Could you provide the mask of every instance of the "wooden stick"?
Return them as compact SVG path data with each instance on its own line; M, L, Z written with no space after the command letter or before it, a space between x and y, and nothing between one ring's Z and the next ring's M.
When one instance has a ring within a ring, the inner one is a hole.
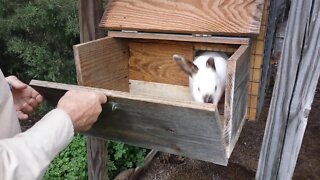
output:
M318 13L320 9L320 2L315 0L309 0L305 1L293 0L291 5L286 34L274 90L266 126L259 162L256 179L277 179L286 180L292 178L297 159L301 145L311 107L320 73L320 21Z

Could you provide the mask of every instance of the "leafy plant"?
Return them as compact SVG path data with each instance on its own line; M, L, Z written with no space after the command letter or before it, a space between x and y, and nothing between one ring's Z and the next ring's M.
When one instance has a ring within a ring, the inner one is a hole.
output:
M75 72L72 48L72 45L79 43L78 15L76 6L77 0L66 1L62 0L37 0L29 1L7 0L2 0L0 8L0 22L1 26L0 31L0 66L6 75L10 74L14 74L25 81L35 78L45 80L71 83L75 83Z
M123 170L135 167L140 166L143 164L145 155L146 155L147 151L148 150L128 145L127 144L110 141L108 145L108 155L109 153L108 162L108 173L110 178L113 178Z
M54 179L88 179L87 169L87 165L86 146L85 137L81 135L77 134L72 141L69 146L56 157L50 165L43 179L45 180ZM139 166L143 164L144 157L146 154L146 149L144 149L120 143L109 141L108 146L108 174L110 179L112 179L123 170Z
M13 74L17 76L22 80L26 82L32 79L36 79L68 83L76 83L75 77L76 77L72 46L79 43L79 30L77 6L77 0L33 0L29 1L13 0L2 0L0 8L0 67L5 75ZM85 137L81 135L76 135L70 145L54 159L46 173L43 179L87 179L87 165ZM108 165L110 178L112 178L121 171L128 168L134 167L142 163L147 150L115 142L109 142L108 150L109 158ZM33 116L40 117L51 108L47 105L43 105Z
M86 144L83 136L76 134L72 141L66 149L59 154L59 156L54 159L51 163L48 170L47 171L43 178L44 180L59 179L87 179L87 167L86 148Z

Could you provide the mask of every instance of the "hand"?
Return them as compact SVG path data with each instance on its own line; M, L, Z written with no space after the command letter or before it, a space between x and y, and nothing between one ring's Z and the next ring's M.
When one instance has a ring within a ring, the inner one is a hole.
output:
M18 119L23 120L28 119L28 114L43 101L43 97L36 91L33 88L26 84L20 81L17 77L13 76L8 76L7 78L6 76L6 81L10 84L12 88L11 90L13 95L13 99Z
M81 132L86 131L90 129L92 125L97 119L102 110L101 104L103 104L107 102L107 97L104 95L99 93L95 93L79 91L68 91L59 101L57 107L59 109L61 109L65 111L70 117L72 121L74 128L75 132Z

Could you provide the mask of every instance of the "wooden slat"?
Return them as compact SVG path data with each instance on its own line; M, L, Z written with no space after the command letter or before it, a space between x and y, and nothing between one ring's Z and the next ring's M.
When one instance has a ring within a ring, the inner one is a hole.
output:
M271 59L274 41L276 33L276 31L279 20L285 16L285 12L287 12L288 6L288 1L284 0L270 0L270 9L269 16L267 19L266 32L264 54L262 59L262 63L261 78L259 93L259 99L257 109L257 115L259 116L264 104L264 101L270 80L271 73L270 71Z
M210 43L231 44L249 44L249 38L235 37L223 37L215 36L207 37L203 37L192 35L175 34L159 33L153 33L133 32L129 33L131 32L112 31L108 31L108 36L111 37L129 38L132 39L144 39L161 40L180 41L193 42Z
M101 29L99 29L98 25L103 13L102 2L101 0L78 0L79 19L80 31L80 42L85 42L93 40L101 37L102 33Z
M96 87L115 90L128 91L128 65L129 53L127 45L120 39L116 39L108 37L73 46L76 65L78 81L79 84L87 86Z
M129 86L130 92L131 94L147 96L153 95L151 96L161 99L165 98L168 99L175 101L187 101L192 102L192 96L190 92L189 87L183 86L171 85L167 84L157 83L142 81L134 80L130 80L130 84Z
M103 110L98 121L87 134L113 140L115 140L142 147L154 149L174 154L178 154L192 158L208 161L223 165L227 165L227 158L225 152L225 146L222 135L222 128L218 113L217 113L213 104L207 104L187 102L181 102L136 95L124 92L85 87L63 84L32 80L30 84L33 87L49 101L55 104L63 94L68 90L80 90L104 93L108 98L108 102L103 106Z
M188 86L188 76L182 72L178 65L174 62L172 58L174 54L179 54L183 56L191 61L193 60L193 47L191 43L178 43L174 44L172 43L146 42L130 42L129 45L130 49L129 72L129 78L135 80L141 80L145 81L163 83L179 85Z
M226 83L225 102L225 119L226 117L225 126L225 134L226 142L228 145L227 154L229 158L233 149L239 137L243 125L245 121L246 116L247 98L247 92L249 72L248 73L250 59L248 58L250 54L248 45L241 45L237 51L229 58L228 65L227 79Z
M232 35L245 35L258 34L260 29L264 0L245 0L241 1L233 0L222 0L218 1L212 0L200 0L196 1L186 0L178 0L174 1L168 0L146 0L142 1L130 0L114 0L107 7L99 27L101 27L113 30L135 30L149 32L160 32L181 33L196 34L196 33Z
M320 22L319 18L320 2L316 0L301 1L299 0L293 0L291 3L287 27L283 45L281 58L279 62L278 71L270 107L262 146L260 154L258 169L256 175L256 180L273 179L287 180L292 178L299 152L307 123L309 114L314 96L320 73Z
M195 43L194 46L195 51L200 51L198 50L205 51L211 51L222 52L232 54L239 48L239 45L233 45L221 44L217 44L201 43Z
M256 92L252 92L249 88L249 101L257 101L256 105L255 107L251 106L251 108L248 107L248 120L256 120L259 116L264 99L265 91L267 86L266 84L269 74L269 64L261 66L263 62L265 64L270 62L268 57L263 59L266 48L271 49L272 43L271 38L273 41L273 34L268 33L265 41L266 30L266 26L268 18L269 0L266 0L264 7L261 25L259 36L252 38L252 53L250 71L250 75L249 79L250 83L257 83L262 84ZM274 11L271 18L275 19L279 16ZM274 28L275 30L276 25L269 24L267 28ZM265 47L265 42L269 43L267 47ZM252 95L252 93L260 95ZM286 12L280 10L279 12ZM271 53L271 51L270 51L266 53ZM262 76L262 71L264 73ZM253 108L259 109L257 110Z
M173 85L160 83L156 83L143 81L133 80L129 80L129 84L130 93L135 95L139 95L148 96L152 95L152 97L157 98L163 99L164 98L169 100L176 101L193 102L192 95L191 95L189 87L183 86ZM224 111L224 99L221 99L218 105L219 113L223 115ZM224 123L224 117L222 116L221 119L223 125Z

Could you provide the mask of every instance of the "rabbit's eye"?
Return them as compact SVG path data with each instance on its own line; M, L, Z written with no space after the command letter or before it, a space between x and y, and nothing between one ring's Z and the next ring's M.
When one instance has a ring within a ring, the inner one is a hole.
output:
M215 90L217 90L217 86L215 86Z
M198 91L200 92L200 87L198 87Z

